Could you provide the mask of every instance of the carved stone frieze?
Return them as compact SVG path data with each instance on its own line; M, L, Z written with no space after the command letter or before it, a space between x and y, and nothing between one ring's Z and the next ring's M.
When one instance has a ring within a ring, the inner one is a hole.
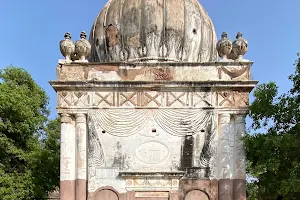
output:
M249 106L249 92L230 91L220 91L222 92L217 92L217 98L218 106L221 107L234 107L238 108L245 107L245 108Z
M215 106L215 92L169 92L149 91L141 92L137 91L127 92L116 92L114 91L104 92L68 91L62 91L58 93L58 107L68 108L67 107L73 108L76 107L98 108L117 107L131 108L132 107L147 107L151 108L166 107L176 108L177 107L194 107L198 108L205 107L211 107Z
M73 92L67 91L61 91L63 92L58 92L58 106L61 107L86 107L91 105L90 97L90 93L85 91L71 91Z
M249 80L250 78L250 67L248 66L236 67L234 68L230 67L222 66L218 68L218 75L220 80L227 79L226 76L228 76L230 80Z

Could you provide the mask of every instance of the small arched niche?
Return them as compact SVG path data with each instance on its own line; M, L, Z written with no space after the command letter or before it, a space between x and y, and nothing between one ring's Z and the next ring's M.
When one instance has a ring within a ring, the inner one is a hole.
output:
M209 200L209 199L208 195L204 192L200 190L192 190L188 192L185 197L184 200Z

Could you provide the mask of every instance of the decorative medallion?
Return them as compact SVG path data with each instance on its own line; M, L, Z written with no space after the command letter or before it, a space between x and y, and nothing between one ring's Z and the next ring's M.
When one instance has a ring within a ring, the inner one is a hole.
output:
M169 155L169 148L164 144L158 141L152 141L144 143L143 144L139 146L136 150L136 157L142 162L148 164L158 164L166 160Z

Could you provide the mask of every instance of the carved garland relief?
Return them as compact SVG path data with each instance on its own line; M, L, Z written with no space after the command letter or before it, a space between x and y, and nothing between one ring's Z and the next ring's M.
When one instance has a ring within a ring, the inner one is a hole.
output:
M230 80L236 80L234 79L245 80L249 80L250 76L250 67L242 67L236 68L222 66L218 68L218 75L220 80L224 79L224 75L225 75L229 76Z

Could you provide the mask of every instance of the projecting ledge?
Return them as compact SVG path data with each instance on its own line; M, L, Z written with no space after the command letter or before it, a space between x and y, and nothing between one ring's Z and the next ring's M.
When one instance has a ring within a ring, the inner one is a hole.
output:
M180 171L176 172L119 172L120 176L123 178L131 178L136 177L136 178L140 177L145 178L161 178L165 177L174 178L180 178L184 176L185 172L183 171Z
M151 91L169 90L169 89L191 91L197 88L207 88L205 89L215 88L216 90L226 88L243 89L250 92L254 88L258 81L254 80L250 80L248 81L183 81L139 81L48 81L51 85L56 91L67 90L81 90L83 91L90 90L88 91L100 89L98 90L108 89L112 90L114 88L124 88L128 89L130 88L135 90L138 89L147 89Z

